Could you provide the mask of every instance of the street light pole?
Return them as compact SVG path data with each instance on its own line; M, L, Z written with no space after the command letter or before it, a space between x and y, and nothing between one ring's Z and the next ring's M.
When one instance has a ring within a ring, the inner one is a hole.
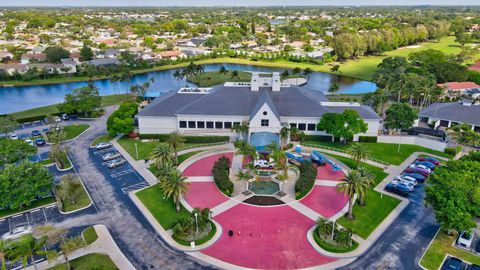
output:
M135 145L136 158L138 161L138 145L136 142Z
M333 240L334 236L335 224L336 220L334 219L333 218L333 223L331 236L331 240Z
M198 222L197 218L198 214L196 213L193 215L195 216L196 228L196 233L198 236L199 231L198 233Z

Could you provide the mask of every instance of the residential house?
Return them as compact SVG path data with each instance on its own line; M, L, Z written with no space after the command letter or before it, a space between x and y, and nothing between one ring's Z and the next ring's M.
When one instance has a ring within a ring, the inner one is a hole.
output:
M444 89L444 93L445 95L450 97L461 96L467 90L471 89L480 88L480 86L473 82L446 82L448 83L438 84L437 86Z
M165 52L160 52L159 55L160 55L162 59L168 59L175 60L184 56L186 56L180 51L163 51Z
M33 53L26 53L21 56L21 64L35 63L42 62L46 61L46 54L42 53L35 54Z
M419 114L419 120L430 124L434 124L434 128L443 127L447 128L453 125L462 124L466 124L470 125L473 130L480 132L480 105L468 100L465 100L460 102L442 103L435 103L422 110Z
M86 62L89 63L87 64L93 65L96 67L104 67L118 65L120 64L120 61L118 59L114 58L100 58L98 59L94 59Z
M14 57L15 56L11 53L7 51L0 51L0 62L7 62L13 59Z
M29 69L29 66L25 64L0 64L0 70L4 71L6 73L11 76L15 74L16 73L22 74L26 73Z

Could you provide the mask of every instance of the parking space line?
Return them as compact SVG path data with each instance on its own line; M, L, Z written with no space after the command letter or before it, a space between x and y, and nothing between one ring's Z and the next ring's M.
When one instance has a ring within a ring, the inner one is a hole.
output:
M45 208L42 208L43 213L45 218L45 221L49 222L48 221L45 211Z
M9 231L12 231L10 218L8 219L9 225Z
M45 208L51 208L56 207L56 205L52 205L47 207Z
M14 219L12 218L17 218L23 216L23 214L20 214L18 215L13 216L10 218Z
M149 183L145 181L126 187L122 188L122 192L125 194L129 194L128 193L145 187L149 186Z
M30 224L28 216L28 214L25 215L26 217L28 227Z
M112 179L113 178L116 178L133 172L135 171L132 169L128 169L126 170L111 174Z
M30 211L30 213L34 213L39 211L42 209L37 209Z

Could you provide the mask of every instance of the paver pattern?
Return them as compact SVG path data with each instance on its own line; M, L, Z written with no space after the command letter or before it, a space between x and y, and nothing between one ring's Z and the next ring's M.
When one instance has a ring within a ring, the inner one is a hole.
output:
M189 176L212 176L212 171L211 171L214 163L222 156L228 157L231 162L233 158L233 152L230 153L218 154L210 156L207 157L195 162L189 166L183 171L183 175L188 177Z
M343 209L348 202L348 198L342 193L336 190L336 187L332 187L316 185L310 193L304 198L300 202L323 216L329 218L333 216Z
M228 200L228 199L216 186L214 182L190 182L188 193L185 196L185 200L194 208L209 208L211 209L216 206Z

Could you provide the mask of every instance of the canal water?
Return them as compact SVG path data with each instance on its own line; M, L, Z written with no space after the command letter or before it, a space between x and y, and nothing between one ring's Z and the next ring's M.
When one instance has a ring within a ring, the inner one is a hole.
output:
M48 85L44 85L0 88L0 114L5 114L24 110L63 102L65 94L70 93L76 88L87 85L87 82L73 82ZM175 69L168 69L170 70L157 71L133 76L131 80L127 82L112 82L108 79L93 82L99 89L101 95L109 95L114 94L127 93L132 85L136 84L140 84L152 78L154 79L154 83L151 87L147 95L153 97L159 96L163 93L178 89L180 87L193 85L184 81L178 81L174 79L172 75ZM374 83L355 79L343 76L338 76L338 80L340 88L340 93L349 94L355 94L371 92L375 91L376 87ZM319 72L314 72L310 77L308 85L306 86L314 90L326 92L331 84L335 79L335 75ZM277 71L281 72L285 69L235 64L223 64L227 70L270 72ZM217 71L222 64L209 64L204 66L205 71Z

